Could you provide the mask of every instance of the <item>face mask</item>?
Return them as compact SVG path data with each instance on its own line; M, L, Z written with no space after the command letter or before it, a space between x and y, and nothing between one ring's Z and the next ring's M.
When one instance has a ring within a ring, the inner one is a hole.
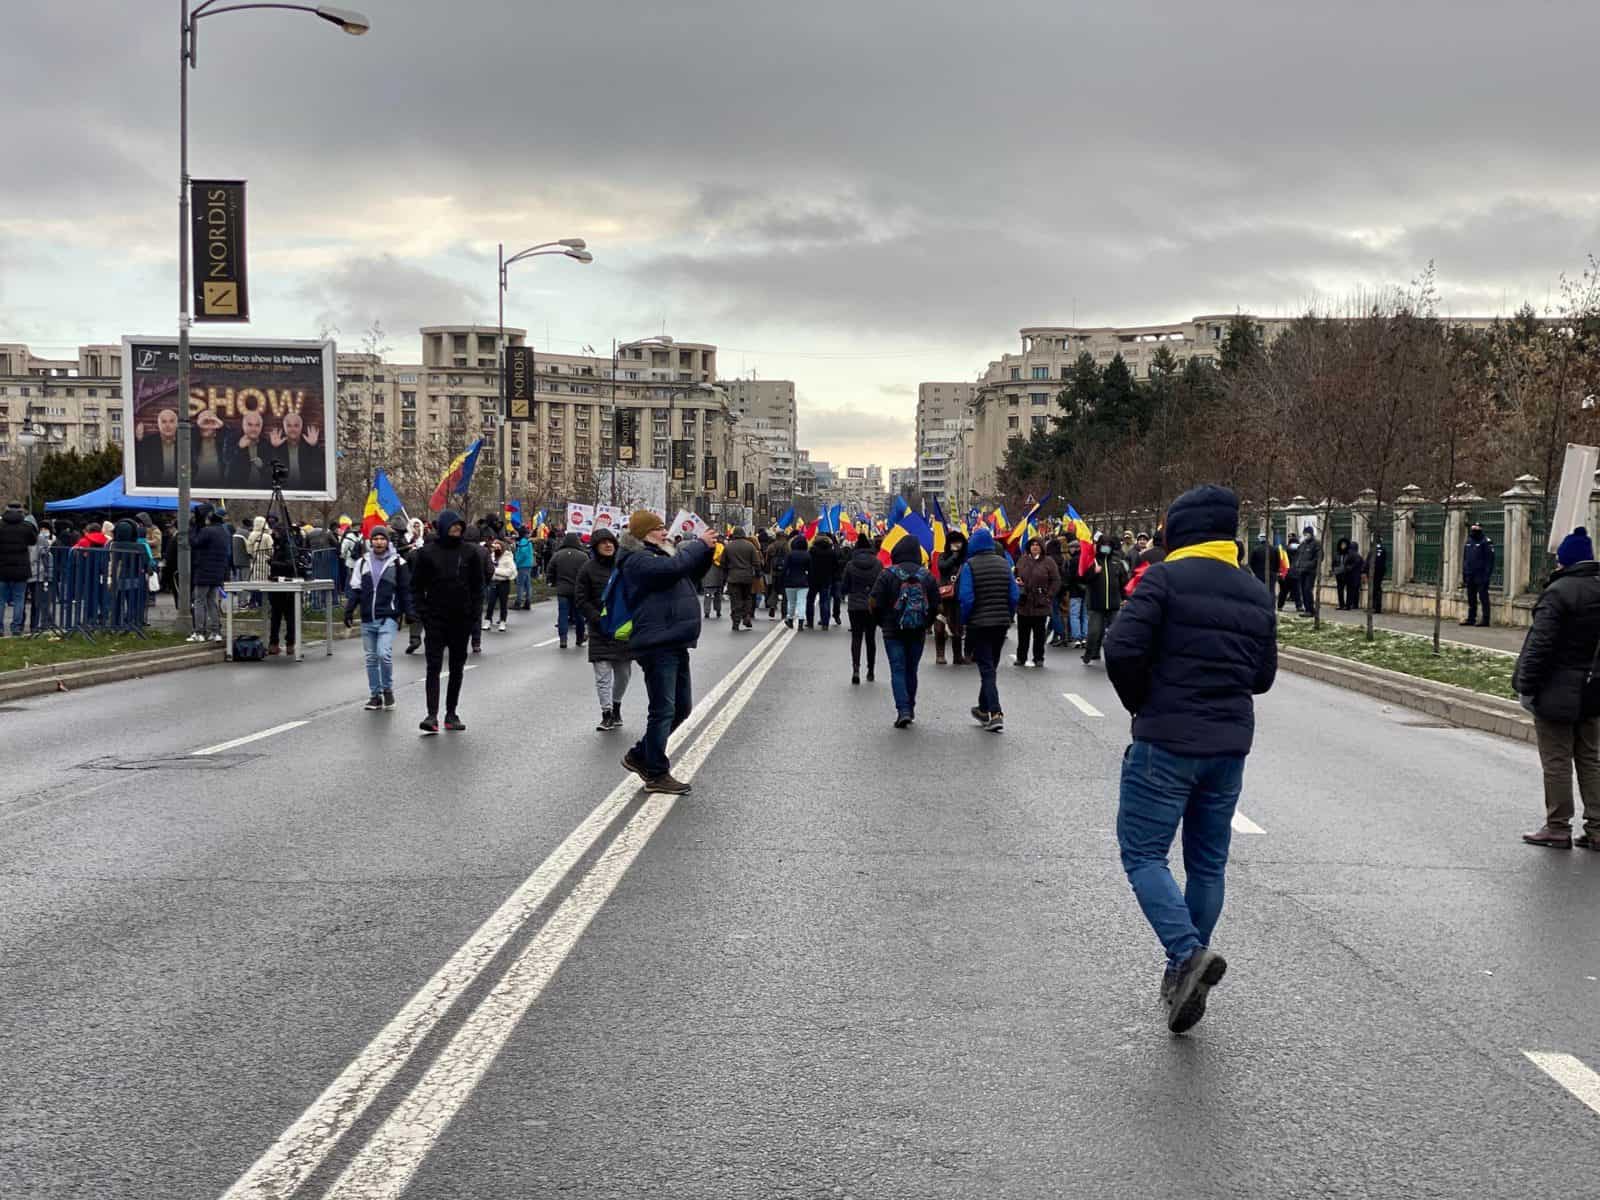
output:
M1475 530L1470 532L1470 539L1475 542L1482 540L1484 536L1482 530Z
M1110 552L1110 546L1101 545L1098 549L1099 556L1103 557L1108 556Z

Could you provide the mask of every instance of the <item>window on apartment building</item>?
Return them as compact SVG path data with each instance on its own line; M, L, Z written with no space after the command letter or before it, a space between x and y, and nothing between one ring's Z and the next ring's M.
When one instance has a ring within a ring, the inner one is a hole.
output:
M1047 429L1048 421L1048 417L1044 415L1034 415L1032 418L1032 429L1041 433Z
M1048 392L1035 392L1030 395L1032 405L1036 407L1042 407L1048 405L1050 397Z
M1019 428L1020 424L1019 415L1013 414L1008 416L1008 429L1015 430Z
M1012 380L1021 380L1021 367L1011 367L1009 371L1009 378Z
M1032 369L1032 378L1036 380L1043 380L1049 378L1049 367L1044 365L1035 365Z
M1020 398L1017 394L1012 394L1007 397L1008 406L1013 407L1018 406Z

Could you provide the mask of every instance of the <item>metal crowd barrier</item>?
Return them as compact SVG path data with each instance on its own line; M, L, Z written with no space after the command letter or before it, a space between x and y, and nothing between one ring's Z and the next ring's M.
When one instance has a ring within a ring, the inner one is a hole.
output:
M40 632L81 633L92 640L94 633L133 633L143 637L151 598L147 580L156 570L143 547L83 549L56 546L51 549L52 577L40 600Z

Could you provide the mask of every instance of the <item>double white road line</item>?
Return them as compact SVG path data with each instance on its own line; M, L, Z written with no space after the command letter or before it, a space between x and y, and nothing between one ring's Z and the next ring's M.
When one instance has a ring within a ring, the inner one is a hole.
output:
M674 797L651 796L633 815L474 1010L409 1093L398 1102L325 1195L346 1200L399 1196L445 1128L464 1104L514 1030L672 808ZM466 991L547 900L579 860L589 853L643 785L631 776L620 783L438 971L339 1076L225 1194L224 1200L287 1200L306 1182ZM709 716L710 725L673 767L677 776L690 780L749 701L794 634L780 627L767 634L703 699L669 742L669 751L679 751Z

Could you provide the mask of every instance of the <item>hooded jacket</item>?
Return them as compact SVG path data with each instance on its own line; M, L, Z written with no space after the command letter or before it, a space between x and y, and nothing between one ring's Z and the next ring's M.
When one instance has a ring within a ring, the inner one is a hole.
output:
M24 514L20 505L10 504L0 516L0 582L13 583L28 582L33 572L31 551L37 541L37 529L24 520Z
M807 587L811 566L811 556L806 539L801 535L797 535L789 542L789 549L785 559L781 586L787 589Z
M963 625L978 628L1010 626L1020 598L1020 589L1009 561L997 545L990 530L986 526L975 529L968 544L966 561L958 576L957 591Z
M552 555L547 571L547 582L553 586L558 597L570 599L574 597L577 579L589 560L589 554L583 549L580 534L569 531L563 538L560 548Z
M227 581L232 562L231 538L224 525L209 506L202 505L195 513L197 525L190 530L191 586L196 587L219 587Z
M270 580L272 573L271 568L275 539L267 527L267 519L263 516L256 516L253 521L251 531L245 538L245 544L249 569L249 578L253 581L261 581Z
M810 549L807 583L811 588L820 590L830 588L838 576L839 564L837 549L831 539L826 536L818 536Z
M48 583L54 578L54 561L52 550L55 540L48 527L37 530L37 541L30 551L31 574L30 581L36 583ZM34 519L30 516L25 518L25 522L32 525Z
M1600 714L1583 711L1583 688L1600 641L1600 563L1588 559L1555 572L1536 603L1531 624L1516 664L1512 685L1519 695L1532 697L1534 715L1551 722L1571 723Z
M869 602L874 586L885 569L876 552L862 544L854 550L844 569L843 580L847 595L846 609L850 612L862 612L869 610Z
M412 594L411 571L391 538L389 550L381 561L372 552L362 555L351 569L347 597L347 609L359 609L359 618L363 623L392 619L399 623L403 617L414 614L414 603Z
M930 624L938 611L939 599L939 583L921 563L922 551L917 539L908 537L897 541L891 551L891 567L880 571L869 598L869 610L880 626L886 639L891 637L918 640L925 636L926 626L914 630L901 628L895 609L902 587L913 582L919 583L925 591L928 620Z
M610 529L597 529L591 538L590 557L579 576L575 588L574 600L587 625L588 661L625 661L628 657L627 644L615 641L602 627L602 600L606 585L617 565L617 537ZM611 557L602 557L599 552L601 544L611 544L615 551Z
M1095 612L1115 613L1122 607L1126 588L1130 578L1124 557L1111 543L1109 538L1102 538L1095 546L1094 562L1100 569L1087 571L1082 576L1087 610Z
M762 556L759 547L749 538L736 536L727 542L724 550L723 561L727 584L731 587L747 586L752 585L756 577L761 571Z
M434 524L438 535L416 554L411 580L414 611L429 625L469 623L476 629L482 607L484 584L482 562L476 548L459 537L448 536L447 532L453 524L465 523L461 515L448 509L440 513Z
M675 553L629 537L622 545L627 550L616 568L622 571L633 615L633 629L627 645L630 658L658 650L691 648L697 645L702 619L699 592L701 581L711 562L711 548L697 539L683 541Z
M1217 486L1201 486L1181 495L1168 510L1166 560L1149 566L1142 581L1106 634L1104 653L1107 672L1125 708L1133 715L1133 736L1176 754L1195 757L1244 756L1251 749L1254 725L1253 696L1265 693L1274 681L1277 664L1274 601L1260 582L1238 568L1234 538L1239 505L1233 492Z

